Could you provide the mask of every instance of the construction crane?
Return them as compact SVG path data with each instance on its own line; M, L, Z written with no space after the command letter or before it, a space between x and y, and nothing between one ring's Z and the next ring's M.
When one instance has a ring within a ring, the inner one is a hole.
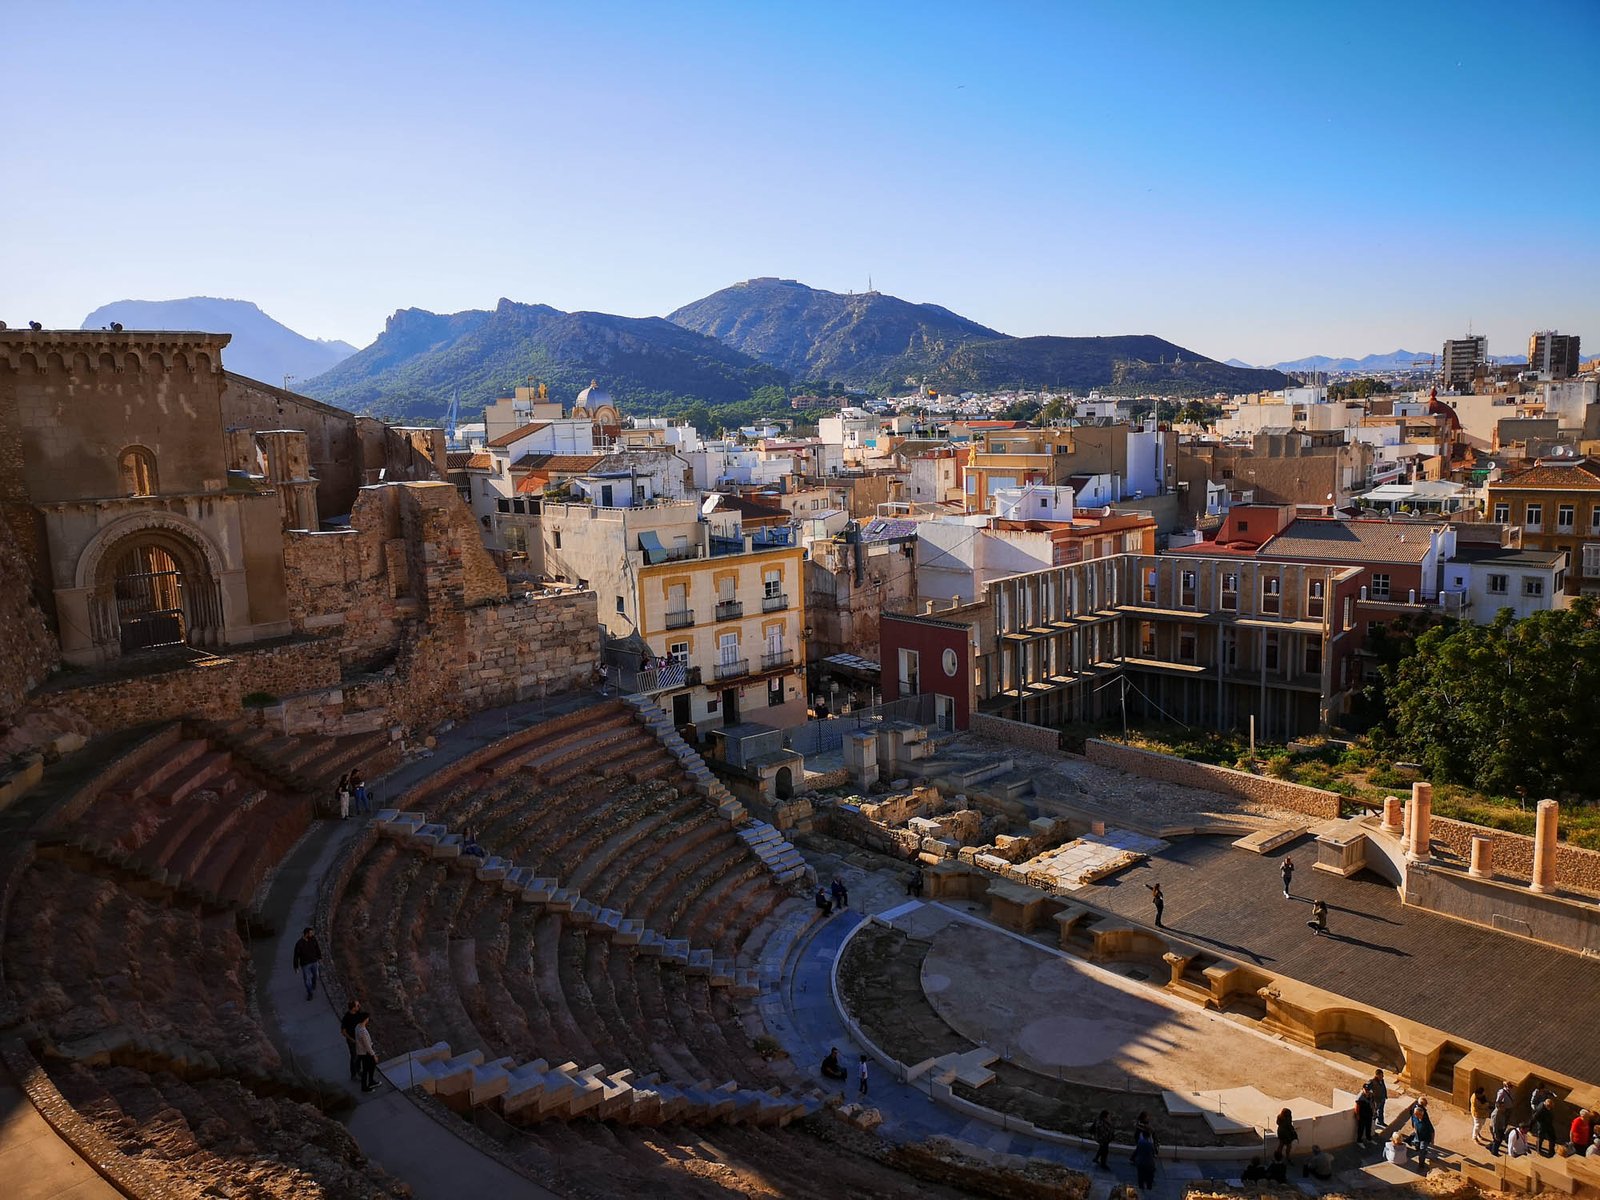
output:
M452 396L447 412L445 427L448 448L461 449L459 433L459 393L455 392Z

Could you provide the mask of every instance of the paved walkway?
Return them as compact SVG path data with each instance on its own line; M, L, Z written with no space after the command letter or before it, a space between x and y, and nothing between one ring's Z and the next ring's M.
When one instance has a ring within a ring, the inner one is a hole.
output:
M1196 837L1179 840L1145 865L1079 891L1075 898L1150 926L1154 916L1145 884L1161 882L1166 899L1165 925L1171 933L1302 981L1583 1079L1600 1080L1600 1043L1590 1021L1571 1019L1600 993L1600 961L1402 905L1392 886L1362 875L1348 880L1313 870L1314 846L1308 839L1268 856L1233 849L1226 838ZM1328 901L1330 937L1315 938L1307 927L1312 900L1319 897ZM1285 854L1293 855L1297 868L1292 901L1282 896L1280 865Z
M262 1020L284 1058L327 1084L347 1090L357 1106L347 1125L366 1155L393 1176L408 1183L418 1200L453 1200L464 1195L491 1195L512 1200L554 1200L553 1194L488 1155L479 1152L386 1083L366 1095L348 1077L348 1056L336 1013L322 990L307 1002L299 973L292 968L293 944L313 920L321 884L340 852L361 831L361 817L344 821L319 821L279 870L267 900L267 913L281 933L255 944L253 951ZM512 732L602 700L594 693L578 693L544 704L517 705L480 713L440 736L432 754L407 761L375 784L374 796L386 805L405 789L444 765ZM379 1046L380 1059L409 1048Z
M0 1192L9 1200L117 1200L122 1196L68 1145L47 1122L1 1064L0 1067Z

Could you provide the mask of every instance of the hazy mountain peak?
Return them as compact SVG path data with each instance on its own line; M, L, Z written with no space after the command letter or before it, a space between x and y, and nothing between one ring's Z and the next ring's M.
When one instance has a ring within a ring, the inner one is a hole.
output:
M224 364L231 371L278 385L287 375L302 381L323 372L356 352L356 348L342 341L309 338L276 321L251 301L210 297L191 297L167 301L120 300L96 309L83 320L83 329L99 329L118 321L128 330L181 330L232 334L232 339L224 353Z

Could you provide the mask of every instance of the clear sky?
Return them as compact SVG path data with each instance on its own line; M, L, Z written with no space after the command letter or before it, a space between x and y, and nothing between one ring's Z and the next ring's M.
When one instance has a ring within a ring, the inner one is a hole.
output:
M1207 355L1261 362L1311 355L1432 349L1472 325L1498 354L1522 353L1532 328L1575 331L1600 350L1600 93L1593 82L1600 0L1508 3L1076 2L536 3L188 3L5 3L0 36L0 93L8 144L0 170L0 319L73 327L100 303L204 294L250 299L299 332L366 344L400 306L445 311L491 306L499 297L634 315L661 314L739 279L774 274L841 291L874 286L913 301L934 301L1011 334L1156 333Z

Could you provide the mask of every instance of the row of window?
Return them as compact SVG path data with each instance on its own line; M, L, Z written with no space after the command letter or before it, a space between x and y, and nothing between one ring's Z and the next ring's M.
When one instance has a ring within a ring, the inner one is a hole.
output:
M1282 580L1275 576L1262 579L1259 612L1269 615L1280 615L1282 611ZM1326 579L1312 579L1307 582L1305 601L1305 616L1318 620L1324 615L1326 596ZM1239 574L1225 572L1222 577L1218 607L1222 611L1239 611ZM1184 607L1195 607L1197 603L1197 574L1191 570L1179 573L1179 604ZM1158 573L1154 568L1145 573L1142 588L1142 603L1156 603ZM1374 575L1374 585L1382 581L1382 597L1374 594L1374 598L1388 598L1389 576Z
M1525 502L1520 525L1529 532L1542 532L1544 527L1545 506L1543 502ZM1573 503L1559 503L1555 509L1555 532L1572 534L1576 532L1577 506ZM1509 523L1512 519L1510 501L1497 501L1493 508L1493 520L1498 523ZM1589 527L1591 533L1600 534L1600 504L1591 507Z
M1521 596L1532 598L1541 597L1545 594L1545 579L1537 576L1521 576ZM1488 574L1487 579L1487 591L1494 595L1509 595L1509 576L1503 574Z
M1191 664L1197 662L1198 630L1194 625L1180 625L1178 629L1176 661ZM1303 642L1301 664L1303 672L1317 675L1322 669L1323 640L1320 635L1306 635ZM1261 644L1262 665L1268 673L1281 670L1281 637L1277 631L1266 631ZM1223 629L1221 645L1221 662L1225 669L1236 669L1238 661L1238 638L1235 630ZM1154 659L1158 657L1156 625L1152 622L1140 622L1140 657Z

